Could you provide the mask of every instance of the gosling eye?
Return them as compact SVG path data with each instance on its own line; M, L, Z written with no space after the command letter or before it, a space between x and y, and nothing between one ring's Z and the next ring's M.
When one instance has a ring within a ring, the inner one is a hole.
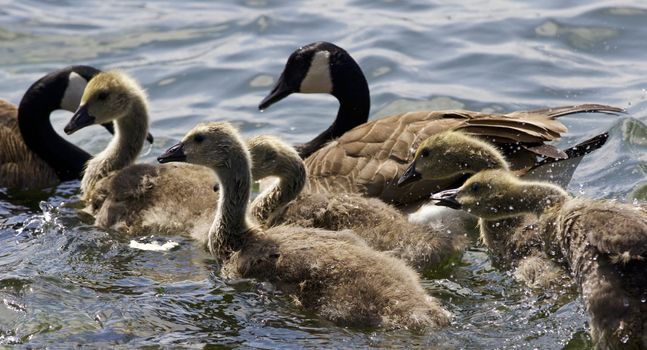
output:
M476 182L470 185L470 191L473 192L477 192L480 188L480 184L477 182Z
M202 143L204 140L204 136L201 134L196 134L193 138L196 143Z
M101 91L101 93L100 91L97 97L99 99L97 100L104 101L108 98L109 94L109 92L105 91Z
M421 151L420 156L424 158L429 157L430 153L429 149L427 148L425 148Z

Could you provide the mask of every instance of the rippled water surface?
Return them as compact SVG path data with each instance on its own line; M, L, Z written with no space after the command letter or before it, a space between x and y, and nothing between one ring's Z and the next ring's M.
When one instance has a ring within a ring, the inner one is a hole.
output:
M256 107L296 47L317 40L332 41L347 49L358 61L367 75L372 95L372 119L403 110L460 108L502 111L589 102L610 104L628 108L627 116L583 115L562 118L571 131L559 144L568 145L605 130L612 132L608 145L583 161L570 186L571 193L630 201L634 192L647 182L647 130L643 122L647 116L647 5L642 1L350 1L154 1L34 0L0 1L0 96L17 104L25 89L44 73L73 63L126 70L140 80L149 93L155 145L140 160L148 163L199 121L232 120L248 135L271 132L293 142L304 141L330 125L338 105L331 96L292 96L261 114ZM492 264L472 232L473 246L460 260L425 274L424 286L455 314L454 326L437 332L373 331L339 328L299 309L269 285L252 281L224 281L214 271L214 260L191 241L181 237L168 237L181 245L164 253L130 249L129 238L93 228L90 219L78 213L78 181L41 192L0 191L0 344L21 344L27 347L115 346L128 347L164 344L200 346L204 344L266 348L337 347L550 348L590 348L583 308L574 290L551 292L528 290ZM90 151L98 152L110 138L102 129L86 128L71 138ZM71 114L57 111L53 119L59 131Z

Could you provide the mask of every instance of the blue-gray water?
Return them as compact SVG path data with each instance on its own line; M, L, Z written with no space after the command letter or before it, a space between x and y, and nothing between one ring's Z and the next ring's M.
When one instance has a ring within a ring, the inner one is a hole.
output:
M609 144L582 162L570 186L571 192L597 198L627 200L634 189L647 182L647 131L643 122L647 116L647 5L642 1L446 1L280 1L276 0L220 1L160 1L0 0L0 97L17 103L25 89L44 73L69 64L88 64L103 68L118 68L133 74L149 92L155 146L141 158L148 163L199 121L227 120L236 122L246 134L274 133L292 142L303 141L327 127L336 113L337 103L329 96L292 96L261 114L255 107L274 82L291 50L315 40L328 40L348 49L366 72L372 94L372 119L403 110L459 108L502 111L591 102L627 107L629 116L584 115L562 118L571 131L560 143L565 146L610 129ZM429 347L437 345L449 348L589 348L584 311L573 290L556 293L529 290L490 264L487 254L476 242L460 261L427 275L423 285L456 315L452 328L422 333L367 331L339 328L299 309L267 285L251 281L224 281L214 272L211 257L186 238L170 237L181 245L173 251L162 253L129 249L129 238L93 228L90 220L60 202L74 203L79 183L71 182L42 193L0 191L0 343L34 348L46 346L53 348L163 345L273 347ZM96 127L75 133L73 140L92 152L100 151L110 136ZM71 114L57 111L53 118L59 131Z

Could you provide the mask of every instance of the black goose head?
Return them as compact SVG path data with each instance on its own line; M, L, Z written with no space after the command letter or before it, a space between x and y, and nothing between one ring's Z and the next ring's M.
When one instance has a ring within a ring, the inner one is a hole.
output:
M349 130L368 121L370 106L370 96L366 79L357 62L343 49L329 42L316 42L311 44L301 47L291 54L280 77L271 92L259 105L259 109L263 110L293 93L328 93L336 97L340 104L336 119L329 128L307 143L295 146L302 158L306 158L331 140L339 137Z
M331 94L339 99L343 99L349 92L364 89L368 92L368 87L365 77L356 61L343 48L328 42L315 42L299 48L290 55L278 80L269 95L267 95L259 105L259 109L265 109L293 93L327 93Z

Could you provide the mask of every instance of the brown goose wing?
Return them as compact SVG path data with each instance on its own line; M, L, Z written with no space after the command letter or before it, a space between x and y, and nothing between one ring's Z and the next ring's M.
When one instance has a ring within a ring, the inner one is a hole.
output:
M27 147L23 140L19 130L17 118L17 108L12 104L4 100L0 100L0 187L43 187L55 184L59 181L53 170Z
M314 192L331 191L357 192L400 205L411 204L426 198L429 194L456 184L458 179L439 181L422 180L403 188L396 188L396 182L406 166L412 159L419 144L428 137L436 133L452 129L459 129L476 136L483 137L504 147L513 143L515 147L508 147L507 157L514 169L529 169L534 165L537 154L555 158L564 157L563 152L542 143L555 140L568 129L554 118L577 112L593 111L614 112L620 110L611 106L583 105L505 114L490 114L460 110L436 112L412 112L395 115L363 124L351 130L313 154L305 160L309 175L309 182L306 190Z

